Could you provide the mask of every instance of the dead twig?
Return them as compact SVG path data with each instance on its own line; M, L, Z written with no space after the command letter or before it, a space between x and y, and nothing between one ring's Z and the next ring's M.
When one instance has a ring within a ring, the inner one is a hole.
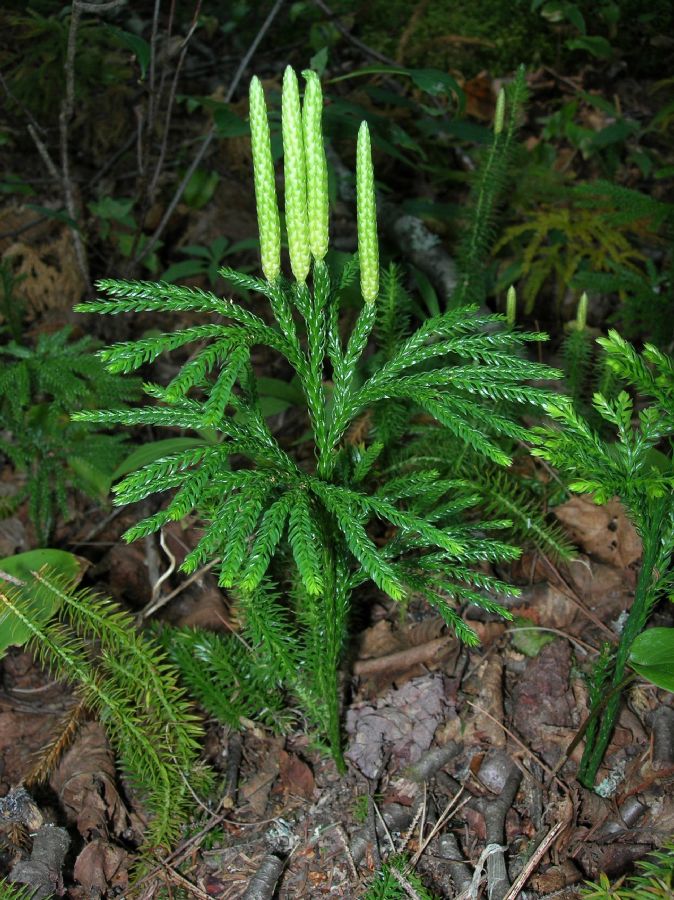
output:
M440 653L453 639L449 634L423 644L400 651L388 654L384 656L356 661L353 666L353 674L360 676L372 675L391 670L400 671L421 663L427 663Z
M420 896L416 890L400 871L392 867L388 870L395 880L400 884L411 899L412 900L421 900Z
M343 24L331 8L322 0L313 0L314 4L323 12L328 16L331 22L340 33L354 46L361 50L364 54L385 64L394 67L399 67L399 63L376 50L370 47L352 34Z
M439 839L438 846L438 850L439 856L447 862L455 893L460 894L469 890L472 878L469 866L465 862L461 853L456 837L452 832L448 832Z
M157 599L154 603L152 601L140 612L139 617L142 621L147 618L165 605L177 596L191 584L196 581L222 560L218 557L202 567L190 576L170 593Z
M433 748L426 753L416 762L406 768L404 774L406 778L418 783L427 782L452 759L458 755L462 749L462 745L456 742L450 741L445 746Z
M201 900L212 900L211 896L177 871L173 867L166 865L163 870L164 879L171 882L184 889L186 889L190 897L197 897Z
M564 577L556 566L543 554L540 558L556 580L556 585L583 613L587 618L605 634L612 644L616 644L618 639L616 635L587 605L579 596Z
M470 701L466 701L469 705L494 722L522 749L525 754L536 762L551 778L555 778L566 793L568 793L568 788L560 780L557 776L557 772L549 767L510 730L501 722L487 711L478 705Z
M69 138L69 127L74 113L75 97L75 61L77 33L82 10L91 11L92 5L97 13L104 8L112 8L110 4L96 5L83 3L82 0L74 0L71 7L65 66L66 89L59 116L59 126L61 173L61 180L66 210L74 224L78 219L73 185L70 169ZM92 291L87 257L81 234L77 227L72 226L71 230L77 262L87 291Z
M145 245L139 251L133 260L133 264L138 264L153 250L164 231L174 212L189 182L208 150L217 133L214 125L209 131L168 205L156 229ZM229 104L237 88L245 70L261 41L283 5L284 0L276 0L243 58L236 71L225 95L224 102Z
M489 900L504 900L510 888L510 883L505 863L504 849L502 845L505 839L505 822L506 816L513 803L522 779L522 774L519 768L512 763L503 788L500 794L496 799L479 803L485 819L487 845L495 849L487 856L487 891Z
M537 867L543 857L561 833L569 825L569 819L557 822L550 830L538 846L522 871L503 898L503 900L516 900L525 884Z
M235 732L230 735L228 745L226 781L226 787L223 805L227 808L234 808L237 802L239 773L242 759L242 740L239 732Z

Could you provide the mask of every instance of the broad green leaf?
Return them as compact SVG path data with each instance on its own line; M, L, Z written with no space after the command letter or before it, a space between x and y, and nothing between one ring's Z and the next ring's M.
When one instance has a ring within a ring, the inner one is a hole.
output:
M299 381L296 377L290 382L275 378L262 376L257 379L258 385L258 389L260 396L266 396L287 401L288 404L301 405L304 401L304 396L300 386Z
M361 68L347 74L330 79L328 83L335 83L350 78L362 76L382 74L389 75L402 75L410 78L418 88L429 95L436 96L441 94L454 95L462 110L465 103L465 95L458 83L453 77L438 69L410 69L403 67L380 65L374 65Z
M136 447L120 464L112 475L112 480L116 480L163 457L187 450L210 445L208 441L184 437L175 437L152 442Z
M83 459L76 455L72 455L67 458L68 467L77 475L86 491L92 496L96 496L103 500L108 496L113 479L111 470L105 470L94 465L88 460Z
M656 627L642 632L634 641L630 650L628 663L636 672L662 689L674 692L674 628Z
M551 642L555 639L555 635L546 630L534 626L530 620L524 617L516 617L513 625L509 630L512 643L517 650L528 657L536 657L545 645Z
M64 209L56 210L36 204L26 204L26 208L30 209L42 215L46 218L62 222L70 227L80 231L80 227L76 221L70 217Z
M203 272L207 266L206 263L197 259L191 259L177 262L168 267L161 277L163 281L172 282L178 279L191 277Z
M327 46L324 46L316 52L310 59L310 68L315 71L316 71L320 78L324 74L328 60L329 51Z
M249 124L237 115L226 105L223 105L213 111L213 120L219 137L228 138L247 136L250 132Z
M610 58L613 54L613 49L608 41L604 38L600 36L582 36L565 42L569 49L587 50L591 55L597 58L604 59Z
M212 198L218 184L220 177L216 171L207 172L202 169L197 169L193 174L186 186L184 194L184 199L186 204L193 209L199 209L206 205Z
M114 35L119 44L132 52L137 59L141 72L141 79L144 79L147 71L151 56L151 49L149 43L139 36L135 34L113 26L109 26L109 29Z
M46 566L51 573L72 582L78 581L84 569L84 561L69 552L53 549L38 549L6 558L0 560L0 594L9 589L15 594L18 589L27 603L27 607L38 622L45 622L57 612L60 605L57 597L41 589L33 574ZM10 645L22 645L30 639L30 631L0 602L0 657Z

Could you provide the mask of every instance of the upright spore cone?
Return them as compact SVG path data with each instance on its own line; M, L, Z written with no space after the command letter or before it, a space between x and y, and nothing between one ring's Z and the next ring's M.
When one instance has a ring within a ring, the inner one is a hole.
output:
M310 270L310 253L307 218L307 180L302 119L297 78L293 69L289 65L284 72L282 95L282 129L284 160L285 190L285 211L291 269L298 282L304 282Z
M260 244L262 270L268 281L273 282L280 272L280 224L273 161L271 151L269 127L263 89L260 80L255 76L251 79L249 95L251 136L256 203Z
M311 252L316 260L322 260L327 253L329 237L328 229L329 215L327 164L322 133L322 121L323 101L320 80L315 72L308 70L301 73L307 82L302 110L302 117L307 183L307 206L309 239Z
M358 133L356 178L357 194L357 222L361 293L366 303L374 303L379 291L379 264L374 176L371 152L369 131L366 123L362 122Z

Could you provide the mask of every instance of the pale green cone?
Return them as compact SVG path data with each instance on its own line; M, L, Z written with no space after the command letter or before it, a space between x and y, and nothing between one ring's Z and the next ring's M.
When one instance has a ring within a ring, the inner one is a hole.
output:
M508 289L506 299L506 317L507 323L510 327L514 327L516 320L516 315L517 301L516 292L514 286L510 286Z
M588 298L587 293L583 292L578 305L576 323L576 328L581 331L585 329L587 320Z
M266 106L261 81L255 76L251 79L249 95L251 135L255 190L261 257L261 266L266 279L271 282L277 278L280 270L280 223Z
M367 124L363 121L358 132L356 176L357 196L357 222L361 293L366 303L374 303L379 291L379 263L374 175L371 155L370 138Z
M302 116L307 182L307 205L309 242L312 255L317 260L322 260L327 253L329 238L328 227L329 219L328 182L327 164L322 133L322 123L323 101L320 80L317 74L309 69L301 72L307 83L303 100Z
M285 190L285 211L291 269L298 282L304 282L310 270L310 253L307 218L307 181L301 111L297 78L292 68L288 65L284 74L282 94L282 129L284 160Z
M503 131L505 116L505 92L503 88L501 88L498 94L495 112L494 123L494 134L498 136Z

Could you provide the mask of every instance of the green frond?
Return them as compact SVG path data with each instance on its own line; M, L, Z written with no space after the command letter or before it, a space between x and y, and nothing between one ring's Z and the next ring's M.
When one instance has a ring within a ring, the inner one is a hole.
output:
M62 611L72 625L61 622L37 623L19 592L0 593L0 600L23 624L32 635L31 647L43 664L49 667L57 677L77 684L87 705L100 714L127 776L141 794L152 817L146 836L148 847L168 845L178 836L181 827L190 814L193 801L187 790L187 777L199 784L198 743L201 731L177 684L177 674L164 660L157 649L135 634L131 618L115 608L111 602L85 592L74 593L62 582L40 574L40 591L57 593L63 602ZM89 658L88 647L92 635L101 641L101 650L95 663Z
M321 595L324 587L322 573L321 545L322 541L316 521L305 490L298 489L290 496L290 505L288 531L288 537L299 574L308 593L313 596Z
M262 511L267 497L271 490L272 484L268 481L253 484L244 493L240 492L228 498L218 512L218 520L223 523L223 548L221 552L222 559L219 582L223 587L231 587L238 583L238 576L246 554L251 536Z
M208 400L204 406L204 415L203 424L207 427L216 426L225 415L225 409L228 403L233 387L242 367L249 361L249 350L246 344L232 347L230 352L221 368L216 380L210 390Z
M489 515L507 514L513 523L514 534L520 543L532 545L538 550L555 561L570 560L575 554L575 549L561 526L547 521L546 517L540 512L540 503L533 493L528 492L514 473L507 473L493 468L476 466L473 471L477 486L480 491L483 509Z
M352 504L345 500L343 494L334 490L332 486L314 480L311 484L311 488L320 498L330 512L336 519L348 548L367 574L380 589L396 600L402 599L404 592L393 568L378 551L359 520L362 516L361 504Z
M193 697L207 712L219 721L237 728L242 727L243 720L257 720L277 729L283 725L284 699L279 687L278 673L270 667L264 658L259 658L241 638L232 635L224 636L209 631L163 627L158 635L160 642L179 671L182 680Z
M301 678L302 662L296 628L287 608L280 600L280 595L269 580L265 580L252 591L243 591L236 595L237 604L236 608L243 621L245 637L255 652L275 672L279 682L297 689L297 679Z
M240 575L239 583L243 591L251 592L259 586L280 543L288 516L291 502L288 495L284 494L270 505L263 515L254 541Z
M519 117L528 95L525 70L522 65L517 71L514 81L506 88L504 118L502 126L500 110L497 123L501 127L495 128L492 143L476 169L469 204L469 219L457 252L458 283L450 302L454 308L473 303L483 303L486 295L486 264L496 237L496 212L508 181Z
M474 644L476 638L451 605L473 603L504 613L492 594L506 591L497 580L469 574L471 564L512 560L519 551L489 535L508 526L503 503L494 522L478 522L472 509L484 493L463 476L472 466L509 465L513 446L530 438L517 413L554 406L553 396L534 384L559 374L526 358L522 348L546 335L515 331L502 316L481 313L467 301L483 302L483 263L490 246L498 192L506 180L508 155L525 89L521 71L499 109L494 141L480 170L455 303L459 307L427 318L410 334L411 303L395 265L379 276L374 179L367 126L360 127L357 153L359 254L332 276L326 264L328 206L321 124L322 100L318 77L308 72L303 114L295 75L289 68L284 75L282 121L287 229L294 282L281 276L276 188L266 109L260 81L251 82L251 128L264 280L223 268L220 274L240 291L255 291L268 301L271 325L242 306L200 289L162 283L104 280L98 286L106 297L78 307L85 311L191 311L221 317L225 324L200 325L104 350L104 359L113 370L130 371L194 340L201 344L168 385L146 384L143 390L156 405L140 409L81 409L76 420L101 425L153 425L197 431L204 445L162 458L125 477L116 488L117 503L137 502L159 491L176 490L165 507L129 529L126 539L138 538L193 513L204 533L181 567L187 574L217 558L221 582L236 600L243 640L252 650L245 660L231 642L186 634L168 641L189 685L207 709L233 725L256 708L271 710L282 689L295 697L321 741L327 737L338 765L342 767L338 669L346 635L351 589L369 579L396 601L416 589L438 606L457 634ZM280 371L294 370L292 397L308 420L308 431L299 438L308 455L274 437L251 349L261 343L279 355ZM364 303L346 339L340 336L340 296L359 272ZM248 688L257 699L245 708L242 698ZM649 422L649 439L655 439L656 424Z
M116 502L121 505L140 501L153 493L169 489L182 484L183 473L203 461L217 456L226 462L226 452L220 447L204 447L191 448L159 459L137 470L114 485L113 490L116 495Z
M407 858L403 855L394 855L383 864L373 877L362 900L408 900L411 896L418 900L434 900L433 896L427 890L420 879L410 867Z
M127 373L135 370L145 364L152 362L163 353L180 348L188 343L214 337L233 337L239 329L226 328L220 325L208 324L194 327L177 332L164 334L148 338L116 344L99 352L99 356L110 372L118 372Z
M353 468L352 479L353 484L357 484L363 481L371 471L384 450L385 444L381 441L375 441L367 448L362 445L353 448L352 455Z
M0 882L0 900L31 900L35 893L35 889L30 886L23 885L15 883L11 883L3 879Z

